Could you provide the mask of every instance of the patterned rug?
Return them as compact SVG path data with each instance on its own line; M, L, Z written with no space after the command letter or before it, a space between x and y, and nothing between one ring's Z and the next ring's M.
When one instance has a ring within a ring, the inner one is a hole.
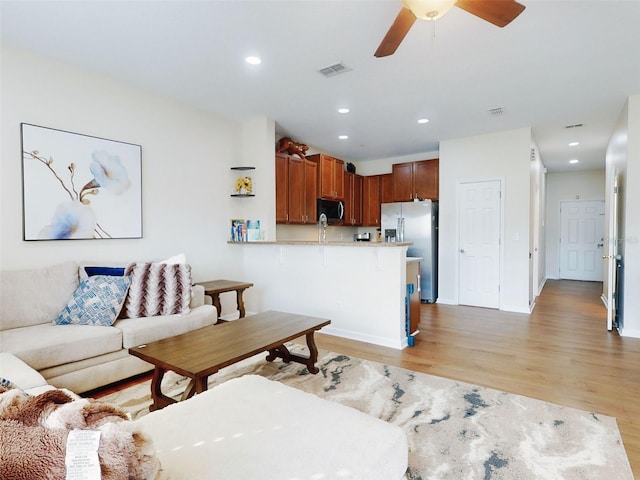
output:
M406 478L410 480L463 479L601 479L632 480L633 476L622 442L615 418L553 404L521 396L320 350L318 364L321 373L312 376L303 365L266 362L261 354L224 369L210 378L209 389L230 378L247 374L256 374L352 407L402 427L407 435L409 446L409 467ZM99 399L120 405L135 418L147 414L150 403L150 380ZM163 392L176 397L186 388L187 380L170 371L163 380ZM292 351L304 351L298 344L290 346Z

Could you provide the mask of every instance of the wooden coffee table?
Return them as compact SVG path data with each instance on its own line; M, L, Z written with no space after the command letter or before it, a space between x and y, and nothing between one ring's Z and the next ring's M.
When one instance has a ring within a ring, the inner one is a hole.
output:
M152 404L150 411L162 408L177 401L161 393L162 379L166 371L171 370L192 380L181 397L182 401L206 390L208 377L223 368L264 351L268 351L267 362L281 357L287 364L292 361L306 365L309 372L316 374L319 370L315 365L318 353L314 338L314 332L331 323L331 320L289 313L274 311L269 311L225 323L214 325L144 345L130 348L129 353L155 365L151 386ZM310 356L291 353L283 343L305 335Z

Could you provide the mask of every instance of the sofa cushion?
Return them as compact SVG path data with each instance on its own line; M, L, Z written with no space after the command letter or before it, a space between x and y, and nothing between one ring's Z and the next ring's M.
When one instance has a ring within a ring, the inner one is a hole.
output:
M122 333L118 328L99 326L75 325L56 325L50 323L8 330L0 332L0 349L5 352L11 352L32 367L38 370L84 359L120 350L122 346Z
M37 387L45 386L47 383L43 376L39 372L32 368L23 361L12 354L7 352L0 352L0 377L7 379L16 387L25 390L31 389Z
M203 305L191 310L189 314L184 315L178 314L174 315L136 318L120 319L115 322L114 326L122 331L123 341L124 348L129 348L170 337L215 324L217 321L217 315L215 307L208 305Z
M62 264L41 268L11 271L7 270L0 272L0 330L10 329L52 322L67 303L78 285L78 278L77 265L71 261Z
M191 289L191 269L189 264L176 264L148 263L133 263L127 266L125 275L131 275L131 283L129 291L121 317L128 318L146 317L160 315L167 315L179 313L185 314L190 311Z
M184 480L206 480L214 478L241 480L268 479L336 479L399 480L404 477L408 461L408 446L405 433L401 428L354 409L258 376L248 375L225 382L188 400L170 405L135 420L153 439L163 469L159 479Z
M121 310L129 287L130 281L129 277L123 276L94 275L82 281L67 304L53 322L59 325L94 325L109 326L113 324Z

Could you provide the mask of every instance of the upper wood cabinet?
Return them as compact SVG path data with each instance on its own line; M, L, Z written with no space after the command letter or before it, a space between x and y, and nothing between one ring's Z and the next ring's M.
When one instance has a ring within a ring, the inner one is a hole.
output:
M384 174L380 175L381 180L380 191L381 202L382 204L386 203L390 203L394 201L393 196L393 176L390 172L389 174Z
M357 226L362 225L363 220L362 215L362 204L363 176L358 175L347 172L345 172L345 204L344 225L353 226Z
M363 176L363 226L381 226L381 206L380 195L381 175Z
M411 201L415 199L425 199L438 200L439 194L439 159L434 159L415 162L392 164L393 188L393 201L399 202L404 201Z
M285 223L296 224L315 223L317 218L317 189L318 167L316 162L282 154L276 154L276 223Z
M344 161L324 154L307 155L307 159L317 162L319 167L318 184L318 188L319 198L345 200L344 179Z
M276 223L286 223L288 220L288 169L288 155L276 154L275 163L276 193Z

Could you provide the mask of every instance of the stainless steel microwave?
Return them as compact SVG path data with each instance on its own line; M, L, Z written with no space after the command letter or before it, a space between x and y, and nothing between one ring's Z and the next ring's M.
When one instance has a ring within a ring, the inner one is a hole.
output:
M336 224L343 223L344 215L344 202L336 200L317 199L317 215L319 220L322 213L326 215L329 224Z

